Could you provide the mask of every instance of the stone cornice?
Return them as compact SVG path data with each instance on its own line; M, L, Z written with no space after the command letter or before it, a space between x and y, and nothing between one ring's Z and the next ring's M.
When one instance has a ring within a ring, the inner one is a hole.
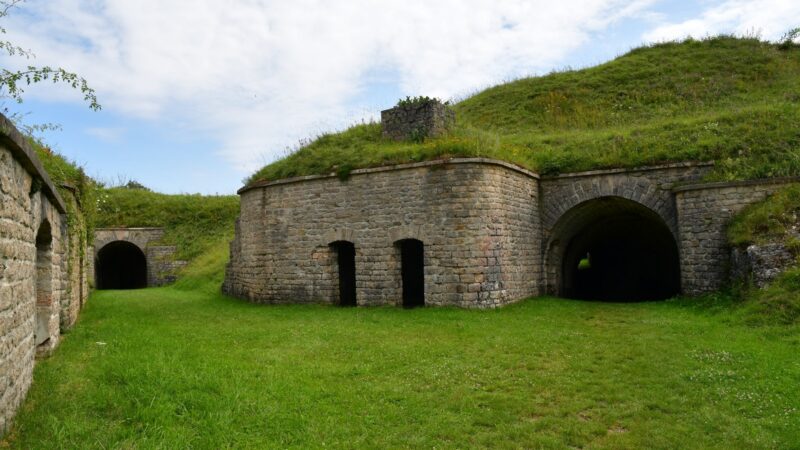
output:
M0 113L0 140L5 147L9 149L14 157L34 178L38 178L42 183L41 189L60 213L66 213L66 207L64 202L47 173L44 169L38 157L26 138L20 133L8 118Z

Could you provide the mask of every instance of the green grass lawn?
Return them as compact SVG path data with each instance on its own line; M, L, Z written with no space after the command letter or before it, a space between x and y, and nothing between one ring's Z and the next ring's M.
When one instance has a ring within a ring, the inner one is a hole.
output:
M800 337L795 327L755 328L740 325L724 307L721 312L683 301L631 304L593 303L546 298L534 299L493 312L452 309L339 308L318 306L258 306L221 296L208 287L94 292L76 327L52 357L37 364L34 385L5 443L12 448L130 448L395 447L660 448L787 448L800 446Z

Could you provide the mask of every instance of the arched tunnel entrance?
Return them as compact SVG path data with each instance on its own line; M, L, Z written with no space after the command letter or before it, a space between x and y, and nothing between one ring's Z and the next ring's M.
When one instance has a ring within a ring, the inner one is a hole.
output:
M146 257L139 247L129 242L123 241L116 241L108 244L99 250L96 265L96 281L98 289L135 289L147 287L147 268Z
M642 204L619 197L602 197L579 204L565 213L553 229L554 243L550 251L550 263L559 274L558 293L565 298L617 301L662 300L680 293L680 276L678 248L671 231L659 215Z

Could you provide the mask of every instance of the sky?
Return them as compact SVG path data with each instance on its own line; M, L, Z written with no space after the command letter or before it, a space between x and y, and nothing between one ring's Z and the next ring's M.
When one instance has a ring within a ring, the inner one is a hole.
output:
M95 90L103 110L92 112L80 93L63 85L41 84L28 87L22 105L6 102L10 109L25 114L26 123L55 123L62 129L42 135L48 145L84 167L88 174L109 184L134 180L163 193L232 194L243 185L243 180L262 166L285 155L304 140L360 122L379 119L380 111L392 107L401 97L423 95L454 101L504 81L570 68L583 68L607 61L645 43L729 33L775 40L800 23L800 0L702 0L698 1L618 0L335 0L27 0L0 21L8 40L35 53L35 59L0 56L0 67L15 69L32 64L63 67L84 77Z

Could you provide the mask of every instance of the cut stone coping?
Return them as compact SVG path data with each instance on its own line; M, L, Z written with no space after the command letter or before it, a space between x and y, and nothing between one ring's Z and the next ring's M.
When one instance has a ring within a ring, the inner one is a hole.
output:
M500 166L535 179L540 179L539 175L533 172L508 162L486 158L454 158L434 160L414 163L409 163L351 170L350 175L356 175L385 172L427 167L441 166L451 164L479 164ZM278 185L296 183L305 181L334 178L338 175L334 173L330 173L326 175L313 175L288 178L279 180L265 181L261 181L244 187L237 191L239 195L250 190L260 188Z
M699 183L690 184L676 187L671 190L675 193L697 190L737 187L744 187L758 185L781 184L787 184L800 182L800 177L779 177L775 178L768 178L748 180Z
M558 179L569 178L588 177L600 175L611 175L621 173L625 173L644 172L680 168L710 167L715 165L713 161L701 162L690 162L684 162L626 168L600 169L577 172L572 172L555 175L543 176L542 179Z
M33 177L41 180L43 185L41 189L51 201L60 213L66 213L66 208L65 203L55 187L49 176L43 167L38 157L26 138L20 133L8 118L0 113L0 141L10 150L12 154L18 161Z
M500 166L538 180L549 180L588 177L603 175L644 172L670 169L714 167L714 161L698 162L685 162L627 168L602 169L587 171L567 173L549 176L543 176L514 164L499 160L487 158L452 158L412 163L408 163L352 170L349 175L357 175L429 167L441 166L451 164L479 164ZM800 177L780 177L738 181L695 183L674 187L670 190L675 193L695 190L758 185L763 184L786 184L794 182L800 182ZM334 172L324 175L311 175L268 181L262 181L243 187L236 192L240 195L254 189L338 177Z
M407 163L351 170L350 175L366 174L426 167L430 167L451 164L482 164L500 166L536 179L553 179L587 177L601 175L651 171L675 168L688 168L713 166L714 162L686 162L630 168L601 169L581 172L574 172L549 176L541 176L536 173L509 162L488 158L451 158L412 163ZM236 192L240 195L250 190L266 187L338 177L335 173L320 175L312 175L273 180L260 181L243 187Z

